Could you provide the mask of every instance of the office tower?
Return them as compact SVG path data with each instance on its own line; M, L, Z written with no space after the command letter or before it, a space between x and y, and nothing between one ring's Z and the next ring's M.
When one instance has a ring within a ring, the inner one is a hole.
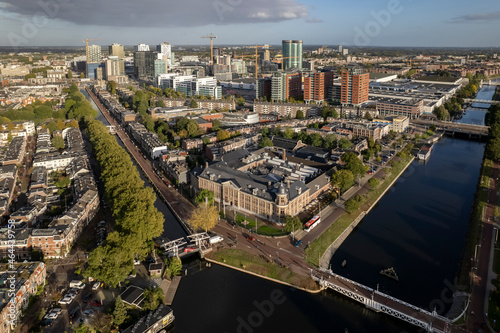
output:
M166 74L167 72L167 61L162 59L156 59L154 63L154 77L155 77L160 74Z
M363 70L361 68L351 67L347 69L345 67L341 72L341 103L348 105L359 105L368 101L369 87L369 73L363 73Z
M101 60L101 46L97 45L90 45L89 48L89 63L99 63Z
M162 57L158 59L165 60L166 62L167 68L173 65L172 60L172 55L171 46L169 43L165 42L164 43L157 45L157 51L161 56Z
M138 51L134 53L134 73L137 79L150 79L155 77L155 61L158 60L158 53L155 51Z
M333 71L321 72L313 73L306 77L304 77L304 102L313 102L320 103L328 99L328 91L329 87L333 86L334 76L335 74Z
M149 46L150 45L143 44L139 44L135 46L134 49L135 52L143 52L150 51Z
M272 78L265 77L267 78L258 78L256 81L256 99L260 99L261 98L265 100L266 101L270 101L271 99L272 85Z
M125 58L124 47L125 46L115 43L109 46L109 56L115 56L122 59Z
M341 53L343 52L343 47L344 46L340 45L338 47L338 52Z
M302 47L303 45L302 40L283 40L282 43L283 66L282 70L286 70L290 68L302 68L302 53L303 55Z
M283 102L292 98L296 100L302 98L302 76L300 72L294 73L277 72L273 74L271 85L271 101L281 101Z
M348 49L343 49L342 52L343 55L348 55Z

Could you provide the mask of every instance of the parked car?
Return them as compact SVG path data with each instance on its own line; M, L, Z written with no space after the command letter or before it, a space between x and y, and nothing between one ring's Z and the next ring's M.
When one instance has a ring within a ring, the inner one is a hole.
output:
M297 240L299 241L296 241L294 245L295 247L299 247L302 243L302 240Z
M185 247L183 252L190 252L194 250L194 247Z
M96 313L91 309L86 309L83 313L84 316L90 317L94 315Z
M74 288L81 289L85 288L85 283L81 282L83 281L78 280L74 280L70 282L70 288Z
M100 286L101 288L101 283L99 282L95 282L92 287L92 290L98 290L99 288Z
M89 304L92 306L102 306L102 301L98 300L92 300Z
M245 238L250 241L255 241L255 238L253 236L249 235L245 235Z
M140 265L140 263L141 263L139 259L134 259L134 265Z
M74 319L77 315L79 313L80 309L81 308L77 307L75 308L69 312L69 317L70 319Z
M93 294L89 293L87 294L82 297L82 301L85 303L87 303L90 299L92 296L92 295Z
M57 302L60 304L70 304L72 302L73 298L68 296L66 296L64 297Z

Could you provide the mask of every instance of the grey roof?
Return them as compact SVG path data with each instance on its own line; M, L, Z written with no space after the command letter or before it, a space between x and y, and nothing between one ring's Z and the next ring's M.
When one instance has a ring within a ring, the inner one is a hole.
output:
M140 319L133 325L122 331L122 333L139 333L150 332L150 328L156 324L159 323L161 328L165 325L159 321L172 312L172 309L165 305L161 304L156 310L150 312L145 316Z
M211 165L201 173L200 177L213 180L221 184L226 183L231 183L242 191L270 201L275 201L278 190L284 185L280 183L274 183L267 178L250 173L237 170L230 167L223 161ZM290 188L286 188L285 192L288 194L288 198L292 200L299 195L299 190L302 193L309 189L307 187L302 181L295 181L290 184ZM272 186L268 186L270 182Z

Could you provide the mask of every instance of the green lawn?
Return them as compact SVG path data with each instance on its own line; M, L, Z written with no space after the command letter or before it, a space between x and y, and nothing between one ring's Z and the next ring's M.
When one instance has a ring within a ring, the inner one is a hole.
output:
M308 289L317 290L319 289L317 284L311 277L297 274L285 267L280 266L271 261L260 256L253 255L242 250L234 249L221 249L208 255L208 257L215 260L237 268L243 269L257 274L285 282Z
M287 233L282 231L282 230L271 227L262 222L260 222L258 226L257 233L258 234L269 236L277 236L289 234ZM246 222L248 223L242 224L245 220L245 216L241 215L242 214L237 214L236 220L238 225L249 230L255 231L256 227L256 221L248 217L246 217Z

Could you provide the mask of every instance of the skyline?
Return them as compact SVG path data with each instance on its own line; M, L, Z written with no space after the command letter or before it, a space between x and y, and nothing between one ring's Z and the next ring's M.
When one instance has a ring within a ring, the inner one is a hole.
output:
M218 37L213 43L220 45L270 44L279 45L283 39L302 39L305 45L348 45L372 47L500 47L500 36L491 33L500 27L500 5L493 0L483 0L475 4L464 0L444 0L437 3L427 0L397 0L377 1L359 0L355 4L349 3L329 2L325 0L255 0L251 2L240 0L215 0L211 1L191 0L189 4L181 3L169 4L159 0L149 0L139 3L132 0L108 0L101 3L94 3L71 0L40 0L34 3L30 0L0 0L0 46L82 46L84 37L101 39L95 43L103 46L115 43L130 45L142 43L153 45L165 41L173 45L203 45L205 41L199 38L212 33Z

